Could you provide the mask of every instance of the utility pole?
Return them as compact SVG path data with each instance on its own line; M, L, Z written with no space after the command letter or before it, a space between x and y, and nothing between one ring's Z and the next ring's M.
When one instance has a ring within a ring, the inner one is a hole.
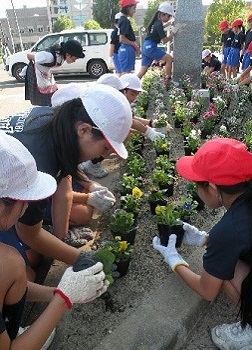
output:
M6 9L5 12L8 26L8 28L11 40L12 48L14 54L15 52L15 46L12 33L10 24L8 14Z
M11 4L13 9L14 16L16 24L18 30L20 43L21 51L25 50L24 49L21 35L18 21L15 9L13 3L13 1L11 0Z

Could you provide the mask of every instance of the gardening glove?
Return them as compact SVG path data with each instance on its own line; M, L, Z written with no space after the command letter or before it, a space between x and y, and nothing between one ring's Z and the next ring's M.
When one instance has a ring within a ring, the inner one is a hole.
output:
M85 303L93 300L103 294L107 289L108 283L104 281L105 277L103 270L103 265L101 262L97 262L94 266L89 267L88 269L82 270L78 272L74 272L72 267L67 268L57 288L67 297L68 297L71 303Z
M170 267L175 273L175 271L177 266L182 265L187 267L189 266L187 262L183 260L183 259L175 247L176 243L177 237L175 234L171 234L169 238L168 245L163 247L160 243L160 239L156 235L153 239L153 245L154 249L158 250L163 256L165 261Z
M184 23L177 23L173 26L172 31L174 34L178 34L176 33L181 29L182 29L187 25Z
M175 272L177 266L182 265L187 267L189 266L185 260L180 255L175 247L176 243L177 237L176 235L170 235L167 247L161 245L159 236L154 237L152 242L153 248L157 250L163 255L165 262L169 265L173 272Z
M97 191L89 193L87 204L93 207L102 211L105 211L109 209L114 205L116 201L115 197L111 198L111 192L106 189L102 189Z
M208 237L208 234L204 231L199 231L196 227L184 222L183 224L184 234L183 240L183 244L194 246L202 247L206 242Z
M152 141L153 141L157 138L165 138L165 135L163 133L159 132L158 132L154 129L148 126L147 127L146 125L147 129L144 135L145 136L151 140Z
M106 195L112 199L116 200L115 197L111 191L109 191L107 187L100 185L102 184L96 183L95 182L93 183L92 184L89 189L90 192L94 192L102 190L107 190Z

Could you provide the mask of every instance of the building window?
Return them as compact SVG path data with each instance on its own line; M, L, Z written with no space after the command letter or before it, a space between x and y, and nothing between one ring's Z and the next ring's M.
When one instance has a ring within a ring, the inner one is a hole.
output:
M20 28L20 34L23 34L24 32L24 28Z
M43 26L41 25L39 26L37 26L37 31L39 32L43 32Z
M34 32L34 28L30 26L28 26L28 31L29 33L33 33Z

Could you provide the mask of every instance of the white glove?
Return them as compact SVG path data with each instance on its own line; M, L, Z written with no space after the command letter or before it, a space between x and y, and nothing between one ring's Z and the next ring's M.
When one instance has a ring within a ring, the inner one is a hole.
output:
M61 290L70 300L73 303L84 303L93 300L98 297L102 294L107 290L108 282L104 283L105 275L103 271L103 265L101 262L97 262L96 264L87 269L76 272L74 272L72 267L67 268L57 288Z
M145 136L151 140L152 141L154 141L155 138L165 138L165 135L163 133L159 132L158 133L155 129L148 126L147 127L146 125L147 129L144 135Z
M194 246L202 247L206 242L208 235L205 231L199 231L196 227L191 225L187 223L183 223L184 235L183 240L183 244Z
M110 70L114 69L114 65L113 58L111 57L109 57L107 63L108 67Z
M87 204L102 211L105 211L109 209L114 205L116 201L115 197L111 198L111 192L106 189L102 189L94 192L89 193Z
M106 190L107 192L106 191L106 196L110 197L111 199L116 200L116 199L114 195L111 191L109 191L107 187L100 185L102 184L96 183L95 182L90 186L89 190L90 192L94 192L102 190Z
M165 261L170 267L175 273L175 271L177 266L182 265L187 267L189 266L187 262L185 262L178 252L176 248L175 248L177 237L175 234L171 234L173 235L170 235L167 247L160 244L160 239L156 235L153 239L153 245L154 249L158 250L163 256Z
M177 34L178 31L186 26L186 24L184 23L177 23L173 26L172 31L174 34Z

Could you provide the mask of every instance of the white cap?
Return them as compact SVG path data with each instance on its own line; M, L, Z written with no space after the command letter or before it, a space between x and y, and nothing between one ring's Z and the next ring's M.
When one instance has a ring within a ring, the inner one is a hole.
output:
M52 195L56 191L57 185L55 179L51 176L49 174L43 173L37 170L36 163L30 152L26 148L20 141L0 130L0 198L7 198L24 201L35 201L44 199Z
M211 51L208 49L206 49L202 51L202 59L206 58L207 56L211 54Z
M96 83L98 84L102 84L110 86L118 90L122 90L128 87L129 83L127 82L121 82L120 78L112 73L105 73L98 79Z
M173 8L169 3L165 2L163 3L161 3L158 8L158 12L159 11L163 13L168 14L172 16L174 16L174 10Z
M128 73L123 75L120 78L121 81L124 85L124 83L128 83L127 88L137 91L142 92L147 92L141 88L141 82L137 75L136 75L132 73Z
M52 107L56 107L61 106L64 102L77 98L81 97L86 89L86 88L83 84L79 83L70 83L57 90L52 96L51 101Z
M115 15L115 20L119 20L122 15L122 13L120 12Z
M81 98L84 106L90 117L96 126L97 126L118 156L126 160L128 153L123 143L129 133L132 122L132 114L130 104L124 95L113 87L101 84L96 84L84 90L86 91Z

